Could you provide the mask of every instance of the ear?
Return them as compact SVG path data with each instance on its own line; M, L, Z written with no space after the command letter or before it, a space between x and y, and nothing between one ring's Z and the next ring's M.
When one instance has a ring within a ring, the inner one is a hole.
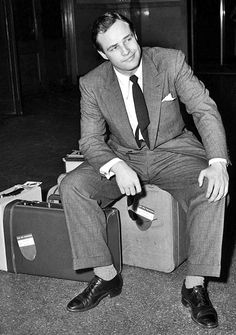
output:
M101 51L97 50L98 52L101 56L103 58L106 60L108 60L107 56L105 55L106 54Z

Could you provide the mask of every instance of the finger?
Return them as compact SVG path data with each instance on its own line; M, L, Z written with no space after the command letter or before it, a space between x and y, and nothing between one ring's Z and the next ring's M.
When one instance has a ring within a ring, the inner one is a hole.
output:
M125 189L121 186L119 186L120 191L122 194L126 194L126 193Z
M202 170L199 175L198 179L199 187L201 187L203 183L204 177L205 175L204 170Z
M131 195L130 188L128 187L125 188L125 193L127 196Z
M206 198L208 198L209 199L213 191L214 185L213 181L209 180L208 181L208 185L206 194Z
M228 188L229 186L228 181L225 186L224 193L224 195L225 197L228 193Z
M221 198L225 197L228 193L228 182L226 182L222 187L222 197Z
M218 195L215 197L214 202L215 202L221 199L222 197L223 199L224 193L224 186L222 186L219 190Z
M136 189L133 185L131 188L130 186L130 193L131 195L135 195L136 193Z
M216 183L213 182L213 187L211 194L209 196L209 202L211 202L215 201L215 200L218 196L219 194L221 198L222 195L223 193L223 190L218 182L214 182Z
M135 185L136 191L136 193L140 193L142 190L141 185L139 181L138 179L138 181Z

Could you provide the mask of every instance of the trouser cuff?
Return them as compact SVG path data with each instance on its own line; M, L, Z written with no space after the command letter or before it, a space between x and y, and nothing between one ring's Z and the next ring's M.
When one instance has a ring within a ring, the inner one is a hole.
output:
M191 264L187 264L187 275L191 276L195 276L212 277L220 277L220 273L221 269L220 265L218 266L201 265Z
M80 270L90 268L98 267L103 266L107 266L113 264L111 257L105 259L104 256L98 256L96 257L86 258L86 260L82 259L74 259L73 262L73 269L76 270Z

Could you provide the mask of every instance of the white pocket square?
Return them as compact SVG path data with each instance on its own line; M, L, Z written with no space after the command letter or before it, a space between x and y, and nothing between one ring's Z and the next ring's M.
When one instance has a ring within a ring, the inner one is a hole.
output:
M171 93L169 93L162 101L162 102L167 101L172 101L176 99L176 97L172 97Z

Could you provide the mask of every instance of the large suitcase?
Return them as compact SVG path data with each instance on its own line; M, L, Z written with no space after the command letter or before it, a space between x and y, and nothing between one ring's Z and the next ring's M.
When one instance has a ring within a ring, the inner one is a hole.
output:
M9 272L30 274L82 281L90 281L94 275L92 269L88 269L80 271L74 271L72 267L72 259L70 243L66 226L64 212L61 205L53 203L15 200L10 203L5 207L4 216L4 227L7 262L7 267ZM119 214L117 209L111 208L105 210L107 221L107 243L112 255L114 265L118 271L121 271L121 238Z
M126 197L121 199L113 205L119 210L120 214L122 238L122 254L123 264L126 264L166 272L171 272L187 258L187 248L186 229L185 225L186 221L186 215L182 208L174 198L167 192L162 190L154 185L146 185L142 194L138 200L134 202L133 206L128 206ZM129 212L131 215L136 213L137 220L130 219Z

